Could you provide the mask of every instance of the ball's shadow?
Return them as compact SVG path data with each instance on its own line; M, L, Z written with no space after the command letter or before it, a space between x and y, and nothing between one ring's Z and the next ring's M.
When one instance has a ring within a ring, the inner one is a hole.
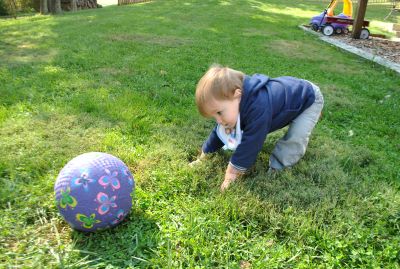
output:
M133 208L129 214L118 226L108 229L91 233L87 233L73 230L72 237L75 243L75 250L79 252L82 258L86 257L91 261L89 265L93 266L102 264L107 265L112 265L121 268L131 266L148 266L150 262L151 258L154 254L153 250L157 245L158 226L154 220L150 219L142 212Z

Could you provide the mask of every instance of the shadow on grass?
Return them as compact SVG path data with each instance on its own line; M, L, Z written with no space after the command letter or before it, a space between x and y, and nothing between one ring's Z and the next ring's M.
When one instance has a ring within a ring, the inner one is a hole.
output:
M155 221L144 215L141 211L133 209L125 220L118 226L109 230L102 231L94 233L86 234L74 231L72 237L75 243L75 250L80 253L81 258L85 261L83 264L76 264L77 267L85 265L89 262L90 268L102 268L105 266L114 266L118 268L134 267L138 266L143 267L149 266L154 252L153 250L157 247L157 234L159 231Z
M283 210L289 207L295 208L301 210L314 210L318 208L324 208L326 209L343 206L343 201L351 196L364 197L368 197L375 188L368 177L369 173L375 173L379 164L379 158L373 152L363 148L354 148L350 149L344 144L340 146L332 144L319 135L317 129L316 133L312 136L310 144L304 157L294 166L281 171L270 174L267 173L269 154L273 149L274 143L268 143L267 149L261 153L255 166L252 171L246 178L243 183L245 187L252 191L258 197L275 205L275 207ZM386 174L380 179L376 178L373 180L382 180L382 182L391 182L390 175Z

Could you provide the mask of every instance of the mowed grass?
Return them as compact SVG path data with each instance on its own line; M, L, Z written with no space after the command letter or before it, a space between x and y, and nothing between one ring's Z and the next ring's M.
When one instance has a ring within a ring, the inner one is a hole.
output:
M325 8L326 2L304 1L294 4L290 0L180 1L167 0L119 7L115 6L55 16L38 16L0 21L0 268L400 268L400 116L400 76L392 71L326 44L297 28ZM326 103L322 120L317 125L304 158L294 167L271 177L266 174L269 154L284 130L271 134L250 173L221 195L219 189L231 152L217 153L194 170L187 163L194 160L214 123L199 116L194 103L194 92L197 81L212 63L221 63L249 74L262 73L272 76L291 75L311 80L321 87ZM125 222L111 230L89 234L73 231L62 219L55 207L53 186L59 171L73 157L88 151L108 152L123 160L135 176L136 186L133 209ZM367 13L378 21L384 12L371 10Z

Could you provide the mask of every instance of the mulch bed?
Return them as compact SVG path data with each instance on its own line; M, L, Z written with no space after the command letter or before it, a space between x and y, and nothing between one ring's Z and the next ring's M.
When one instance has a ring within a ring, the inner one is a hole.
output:
M365 40L359 39L354 39L349 35L334 35L330 37L336 39L339 41L360 49L375 55L379 56L395 63L400 64L400 42L377 37L371 37Z

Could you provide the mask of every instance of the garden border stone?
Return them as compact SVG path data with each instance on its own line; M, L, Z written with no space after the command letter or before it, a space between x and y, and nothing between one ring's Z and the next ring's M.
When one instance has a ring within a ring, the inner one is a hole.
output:
M384 58L370 53L363 50L331 38L327 36L325 36L306 27L302 25L298 26L305 31L306 31L315 35L319 36L319 38L325 42L329 43L349 52L350 52L359 56L377 63L393 70L400 74L400 64L395 63Z

